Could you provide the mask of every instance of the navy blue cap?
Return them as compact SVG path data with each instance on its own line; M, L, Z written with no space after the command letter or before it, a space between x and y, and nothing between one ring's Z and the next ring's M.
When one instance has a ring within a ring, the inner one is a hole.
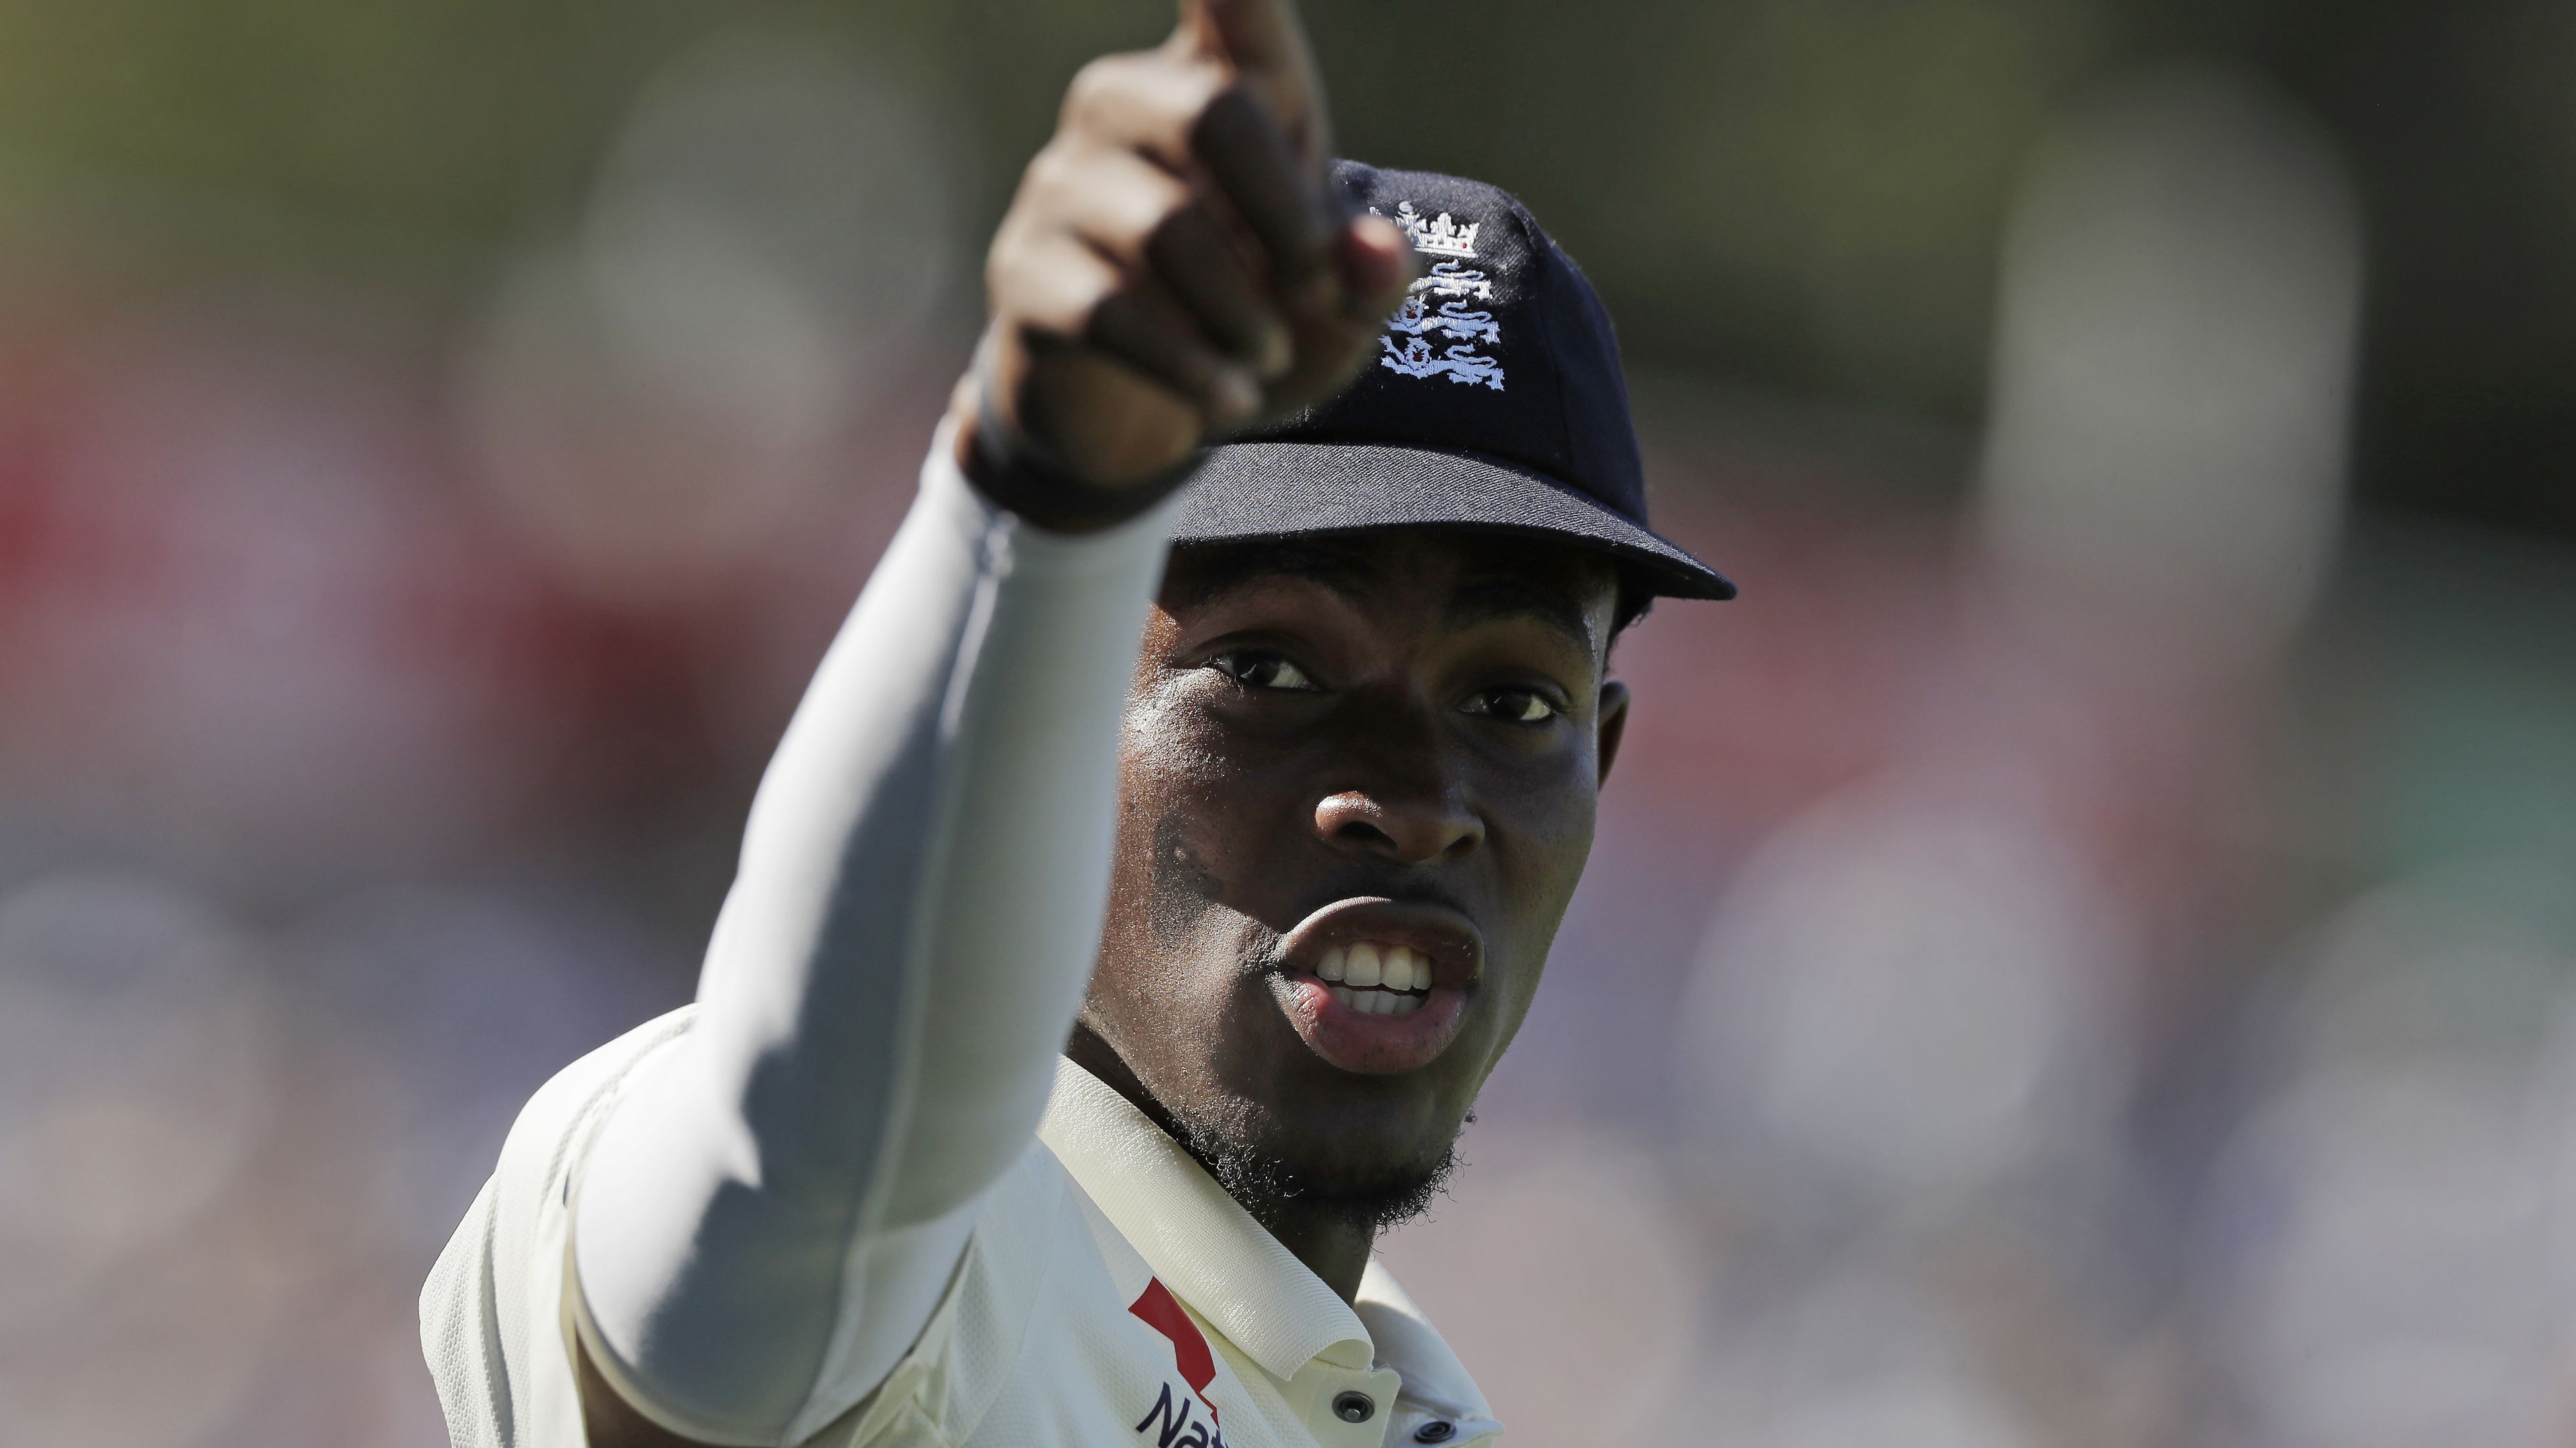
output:
M1723 576L1650 529L1643 472L1611 319L1587 280L1514 197L1498 188L1468 179L1337 161L1332 179L1354 205L1381 213L1408 232L1426 273L1387 323L1375 357L1348 389L1292 418L1211 448L1186 486L1172 537L1182 543L1278 537L1394 526L1488 527L1552 535L1611 554L1635 583L1657 595L1725 599L1736 591Z

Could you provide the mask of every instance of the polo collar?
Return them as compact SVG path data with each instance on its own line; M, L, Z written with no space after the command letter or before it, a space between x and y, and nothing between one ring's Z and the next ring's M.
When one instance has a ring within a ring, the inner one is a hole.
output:
M1357 1314L1371 1334L1380 1360L1400 1373L1404 1395L1424 1418L1444 1418L1454 1425L1462 1443L1500 1429L1489 1404L1461 1362L1419 1308L1381 1262L1372 1257L1360 1286L1356 1303Z
M1056 1082L1039 1135L1089 1197L1134 1248L1157 1278L1266 1372L1285 1383L1317 1358L1344 1370L1368 1372L1378 1349L1361 1316L1261 1226L1164 1131L1123 1096L1070 1060L1059 1060Z

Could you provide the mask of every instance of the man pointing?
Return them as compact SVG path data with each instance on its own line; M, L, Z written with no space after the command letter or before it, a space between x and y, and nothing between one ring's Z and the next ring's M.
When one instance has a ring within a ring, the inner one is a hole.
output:
M1375 1236L1435 1193L1472 1100L1524 1016L1584 857L1629 700L1605 672L1612 638L1656 596L1727 597L1726 581L1650 531L1614 340L1591 288L1513 199L1482 183L1334 162L1313 63L1288 0L1194 0L1165 46L1087 66L997 233L988 269L991 323L923 469L919 497L821 666L762 783L694 1003L565 1069L532 1100L422 1295L424 1344L458 1445L1333 1445L1479 1442L1501 1431L1473 1381L1370 1253Z

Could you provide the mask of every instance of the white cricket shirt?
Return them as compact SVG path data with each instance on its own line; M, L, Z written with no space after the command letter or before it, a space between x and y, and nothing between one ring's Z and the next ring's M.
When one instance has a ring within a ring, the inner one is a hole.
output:
M925 1330L881 1386L805 1441L830 1448L1125 1448L1380 1448L1487 1443L1502 1431L1472 1379L1392 1277L1372 1262L1355 1305L1345 1304L1131 1103L1075 1065L1063 1061L1037 1139L982 1199L967 1251ZM634 1067L687 1032L694 1006L647 1024L568 1067L536 1095L512 1131L496 1171L435 1266L421 1298L424 1344L457 1448L583 1448L573 1355L583 1316L565 1272L571 1216L588 1144Z

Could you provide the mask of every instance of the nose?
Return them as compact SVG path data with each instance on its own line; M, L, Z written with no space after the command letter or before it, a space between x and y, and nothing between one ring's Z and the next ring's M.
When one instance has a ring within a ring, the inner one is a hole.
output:
M1317 834L1335 848L1405 865L1445 862L1465 857L1481 845L1485 832L1483 820L1446 789L1396 791L1355 789L1328 795L1318 802L1314 816Z

